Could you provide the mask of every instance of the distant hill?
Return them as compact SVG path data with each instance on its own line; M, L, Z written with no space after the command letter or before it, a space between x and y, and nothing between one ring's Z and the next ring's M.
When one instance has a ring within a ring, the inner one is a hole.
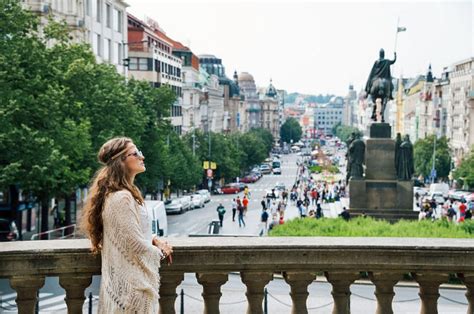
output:
M285 104L292 104L296 102L300 102L302 101L308 103L319 103L321 104L328 103L332 97L336 96L335 95L329 94L323 95L321 94L317 95L313 95L301 94L297 92L293 92L295 93L290 93L286 95L285 96Z

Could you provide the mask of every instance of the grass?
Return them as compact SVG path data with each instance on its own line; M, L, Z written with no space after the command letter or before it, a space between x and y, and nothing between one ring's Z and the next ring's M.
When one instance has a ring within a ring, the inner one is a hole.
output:
M391 224L385 221L377 220L368 217L366 218L358 217L347 222L342 219L316 219L312 218L298 219L294 219L282 225L277 226L268 234L271 236L322 236L345 237L412 237L435 238L474 238L474 221L467 221L458 225L445 220L431 221L427 220L419 221L413 221L401 220L397 223Z

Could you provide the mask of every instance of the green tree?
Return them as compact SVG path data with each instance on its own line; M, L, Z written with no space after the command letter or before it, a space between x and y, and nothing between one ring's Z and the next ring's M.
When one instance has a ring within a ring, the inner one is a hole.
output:
M352 133L358 134L361 138L363 136L363 132L358 129L354 127L350 126L343 125L339 122L340 123L335 124L332 129L332 133L339 138L342 142L347 142Z
M422 175L425 177L429 177L431 172L432 167L435 136L434 134L423 139L416 141L414 145L414 155L415 173L418 175ZM437 173L437 178L447 178L449 174L451 161L450 155L449 140L445 137L441 137L440 139L436 139L435 164L435 168Z
M466 186L470 189L474 188L474 147L473 149L472 147L470 152L466 158L462 160L461 164L455 169L453 174L455 179L460 183L462 187Z
M263 141L266 153L269 154L274 144L274 140L273 136L269 130L262 128L254 128L249 131L249 132L259 138Z
M265 149L265 145L262 139L251 133L246 133L241 136L239 143L239 148L242 152L243 156L242 157L243 159L241 163L243 170L247 170L251 167L260 163L265 160L268 155Z
M301 139L302 133L302 129L298 121L294 118L290 117L284 123L281 127L280 132L280 137L283 142L285 142L290 143L293 139L293 143L297 142Z

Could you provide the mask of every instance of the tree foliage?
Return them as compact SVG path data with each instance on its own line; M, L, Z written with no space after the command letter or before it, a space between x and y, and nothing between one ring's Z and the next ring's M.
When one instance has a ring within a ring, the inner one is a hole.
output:
M459 182L460 182L461 186L466 186L470 189L474 188L474 147L464 160L462 160L461 164L456 168L453 174L455 179Z
M339 138L342 142L347 142L352 133L354 133L362 137L363 135L362 131L356 128L351 126L343 125L339 122L338 123L334 125L332 129L332 133Z
M423 139L416 141L414 145L414 152L415 174L424 176L426 178L430 176L432 166L435 135L431 135ZM440 139L436 139L435 164L435 168L437 173L437 178L447 178L449 174L450 170L451 161L449 143L448 139L445 137L441 137Z
M301 138L302 134L302 130L301 126L295 118L291 117L285 121L281 127L280 132L280 137L283 142L291 143L291 139L293 143L298 142Z

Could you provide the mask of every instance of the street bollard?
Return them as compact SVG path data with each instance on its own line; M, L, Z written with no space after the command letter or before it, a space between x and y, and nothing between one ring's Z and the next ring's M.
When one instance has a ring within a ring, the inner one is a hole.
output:
M91 314L92 314L93 306L93 296L91 291L89 294L89 300L88 313Z
M180 306L180 314L184 314L184 291L185 290L181 289L180 298L181 303Z
M268 292L266 287L264 290L264 314L268 314Z

